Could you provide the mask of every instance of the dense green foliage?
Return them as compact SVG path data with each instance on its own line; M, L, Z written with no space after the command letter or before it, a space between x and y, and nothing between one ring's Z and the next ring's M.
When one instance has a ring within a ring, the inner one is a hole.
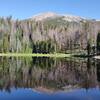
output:
M97 53L100 54L100 33L98 33L97 40Z
M36 53L53 53L57 51L55 51L55 47L52 42L53 41L47 40L49 41L44 41L33 43L33 51L31 52Z

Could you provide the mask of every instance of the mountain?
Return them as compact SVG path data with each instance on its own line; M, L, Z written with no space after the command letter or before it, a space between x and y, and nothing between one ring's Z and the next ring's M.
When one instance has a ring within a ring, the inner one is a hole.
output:
M32 17L28 19L22 20L14 20L10 17L6 18L0 18L0 52L15 52L32 53L49 53L60 52L64 53L79 52L86 52L87 46L90 45L92 49L93 46L95 46L96 47L99 43L98 34L99 36L100 28L100 21L98 20L99 21L92 19L88 19L77 16L62 14L58 14L51 12L46 12L48 13L43 13L35 15ZM97 42L98 39L98 43ZM90 50L92 51L94 50Z
M43 13L36 15L35 14L32 18L32 20L38 21L42 21L45 20L49 18L53 19L58 18L63 18L61 19L67 21L72 22L73 21L78 22L84 20L84 19L78 16L68 15L62 15L51 12L46 12L48 13Z

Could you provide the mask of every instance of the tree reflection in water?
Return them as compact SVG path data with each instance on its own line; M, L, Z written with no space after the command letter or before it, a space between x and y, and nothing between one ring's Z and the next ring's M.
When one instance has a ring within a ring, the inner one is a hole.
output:
M27 57L15 57L8 58L6 57L1 57L0 60L0 87L1 91L4 90L8 91L9 92L12 87L19 88L29 88L34 89L40 91L50 91L67 90L79 88L86 88L86 89L90 88L99 87L100 77L100 62L92 59L87 59L65 58L49 58L43 57L45 58L39 57L41 58L35 57L31 58Z

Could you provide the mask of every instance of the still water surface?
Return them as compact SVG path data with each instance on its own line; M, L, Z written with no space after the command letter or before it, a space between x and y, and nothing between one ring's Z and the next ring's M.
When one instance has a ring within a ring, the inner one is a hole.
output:
M4 57L0 57L0 100L100 100L100 63L99 59L98 61L94 59L89 59L69 58L41 58L43 57L39 58L33 57L35 58L27 57L10 57L12 58Z

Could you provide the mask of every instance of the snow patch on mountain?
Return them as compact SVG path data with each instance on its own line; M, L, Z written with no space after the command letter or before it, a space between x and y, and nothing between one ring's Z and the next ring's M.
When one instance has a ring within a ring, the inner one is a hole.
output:
M78 22L79 22L84 19L80 18L82 17L76 16L68 15L64 15L63 21L64 20L71 22L73 21Z

